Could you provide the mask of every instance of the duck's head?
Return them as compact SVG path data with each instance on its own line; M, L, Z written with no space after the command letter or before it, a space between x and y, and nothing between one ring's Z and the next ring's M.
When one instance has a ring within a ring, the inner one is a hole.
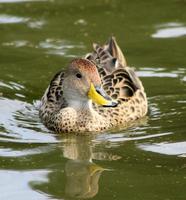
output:
M92 101L97 104L100 105L108 107L113 107L117 106L117 102L111 99L106 93L101 86L101 80L95 64L94 64L88 60L84 59L74 59L69 65L66 70L65 73L63 83L63 91L64 97L69 105L72 106L79 106L87 103Z

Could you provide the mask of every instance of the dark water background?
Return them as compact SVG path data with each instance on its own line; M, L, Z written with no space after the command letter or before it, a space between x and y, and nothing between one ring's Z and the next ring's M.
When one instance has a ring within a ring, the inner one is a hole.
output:
M33 200L51 200L92 198L99 200L186 200L186 194L186 0L158 0L154 1L144 0L140 1L134 0L96 0L92 1L82 0L46 0L41 1L17 0L0 0L0 200L18 200L22 199ZM51 133L40 122L38 117L37 104L53 75L67 64L72 58L80 56L91 50L92 42L104 43L111 34L115 35L125 54L129 65L135 67L145 86L150 106L148 119L144 119L128 130L121 130L114 133L106 133L94 136L63 136Z

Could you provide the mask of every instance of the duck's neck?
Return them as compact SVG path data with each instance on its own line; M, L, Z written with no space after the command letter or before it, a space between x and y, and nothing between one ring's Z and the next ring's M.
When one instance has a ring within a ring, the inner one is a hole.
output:
M83 112L87 111L85 112L90 112L90 114L93 110L92 105L92 101L90 100L79 101L75 100L71 100L69 101L68 102L68 106L73 108L77 111L79 112Z

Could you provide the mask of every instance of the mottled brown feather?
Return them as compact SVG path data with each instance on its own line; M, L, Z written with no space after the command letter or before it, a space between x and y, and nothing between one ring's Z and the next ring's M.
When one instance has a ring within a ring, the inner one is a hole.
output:
M126 66L126 61L124 56L115 39L112 37L107 44L102 47L96 44L93 45L94 51L85 56L86 59L75 59L72 61L64 72L61 71L54 76L41 101L40 113L40 117L43 122L48 128L57 132L85 132L90 131L92 132L103 131L120 125L125 126L130 122L144 116L147 112L147 98L142 84L132 68ZM64 77L68 75L72 70L77 70L84 73L95 85L102 85L103 88L109 96L118 101L118 106L114 108L104 108L93 103L93 110L76 110L68 106L68 104L63 95L63 83Z

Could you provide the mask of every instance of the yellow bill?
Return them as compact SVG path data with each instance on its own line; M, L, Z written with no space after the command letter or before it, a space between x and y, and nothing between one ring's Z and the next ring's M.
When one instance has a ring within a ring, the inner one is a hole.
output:
M88 93L88 97L95 103L99 105L101 105L107 107L114 107L118 105L117 101L111 99L105 92L101 87L96 87L96 89L92 83L91 82L90 88Z

